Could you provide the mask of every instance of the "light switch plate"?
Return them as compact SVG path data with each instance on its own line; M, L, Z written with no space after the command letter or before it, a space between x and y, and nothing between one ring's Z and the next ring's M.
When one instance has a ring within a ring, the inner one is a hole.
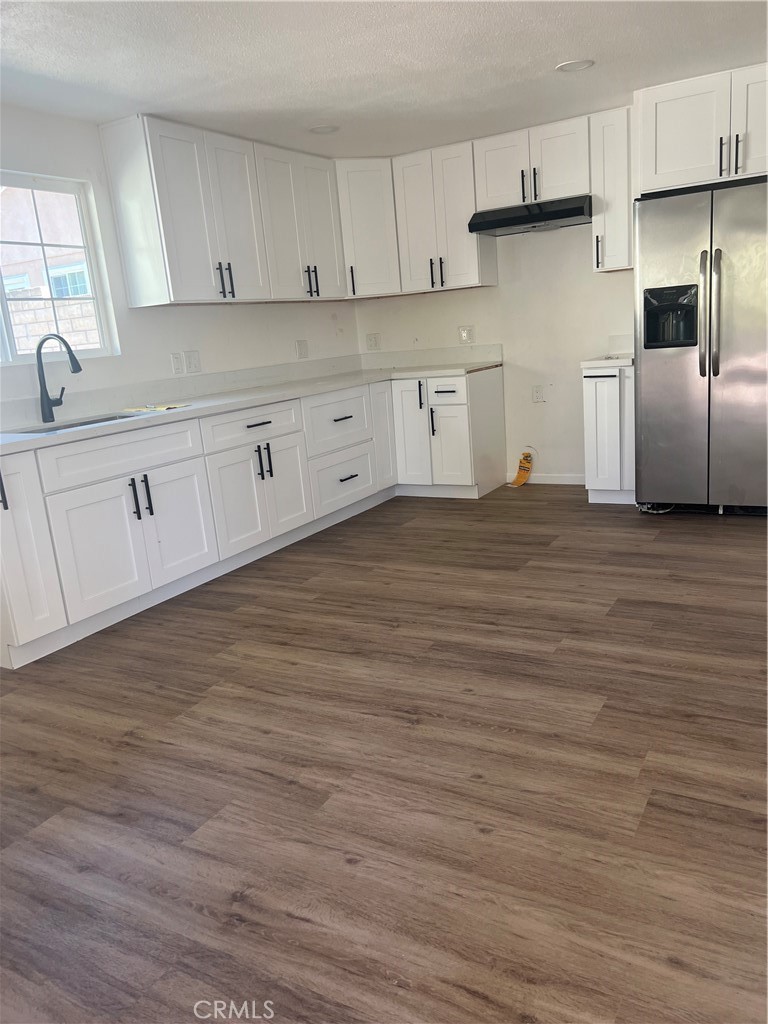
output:
M308 340L296 340L296 357L300 360L309 358Z
M459 339L461 344L474 344L474 327L470 325L458 327Z
M171 353L172 363L172 371L174 375L182 375L185 373L184 360L180 352Z
M189 374L201 372L201 363L199 350L191 350L183 352L184 360L185 372Z

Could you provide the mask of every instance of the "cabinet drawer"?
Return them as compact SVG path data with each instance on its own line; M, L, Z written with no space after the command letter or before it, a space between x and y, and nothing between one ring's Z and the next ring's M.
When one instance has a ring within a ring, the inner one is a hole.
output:
M427 380L428 404L432 405L447 404L466 404L467 400L466 381L466 376L431 378Z
M299 400L294 400L275 404L250 408L203 418L200 422L204 449L209 453L221 451L247 444L251 442L255 443L301 429L301 412Z
M203 454L199 423L197 419L165 424L61 445L40 450L37 455L44 491L51 492L91 483Z
M308 453L310 457L340 449L371 438L373 434L368 386L364 386L303 398L302 403Z
M309 461L312 492L316 516L320 517L374 493L377 489L374 448L373 442L366 442L339 454L326 455Z

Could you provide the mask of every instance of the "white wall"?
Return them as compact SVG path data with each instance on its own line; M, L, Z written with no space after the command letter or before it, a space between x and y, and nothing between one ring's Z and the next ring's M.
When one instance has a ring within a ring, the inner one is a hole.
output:
M127 307L105 167L97 126L86 122L38 113L12 106L2 106L0 164L3 169L84 180L92 183L103 242L121 352L120 357L83 359L84 373L73 377L62 363L49 372L51 391L63 383L72 396L87 391L171 377L170 352L187 349L200 350L203 372L212 373L294 361L296 339L308 340L311 359L357 354L358 348L354 303L281 303L257 305L165 307L132 309ZM34 366L7 366L2 369L2 400L8 401L38 394Z
M458 325L473 325L477 344L501 343L504 353L508 462L510 474L516 467L520 452L532 444L537 450L533 474L543 482L584 482L583 427L580 361L610 351L631 351L633 324L633 272L595 273L591 269L592 235L589 225L498 238L499 286L356 302L361 351L365 351L366 333L380 333L382 349L441 348L458 343ZM537 384L545 385L545 404L532 404L532 387ZM471 348L463 345L458 355L471 358Z

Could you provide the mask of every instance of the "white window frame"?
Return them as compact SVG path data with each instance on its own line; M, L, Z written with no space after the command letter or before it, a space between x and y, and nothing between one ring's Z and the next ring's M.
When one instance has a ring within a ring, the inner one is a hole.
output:
M0 186L70 194L76 198L83 237L85 262L91 286L96 316L101 344L99 349L75 349L78 360L120 355L112 304L103 252L91 187L88 182L40 175L32 175L0 170ZM12 328L4 288L0 287L0 365L8 366L35 363L35 353L17 353L13 341ZM46 351L46 361L67 358L65 351L57 352L52 345ZM18 240L0 238L0 242L18 245Z

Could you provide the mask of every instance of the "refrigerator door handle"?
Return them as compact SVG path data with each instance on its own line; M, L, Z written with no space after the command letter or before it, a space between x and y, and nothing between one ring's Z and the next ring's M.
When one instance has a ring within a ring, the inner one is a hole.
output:
M711 370L714 377L720 376L720 328L722 261L722 250L718 248L714 251L712 271L712 327Z
M707 280L708 250L702 250L700 254L699 273L698 320L698 342L699 372L701 377L707 377L707 340L708 332L707 317L708 305Z

